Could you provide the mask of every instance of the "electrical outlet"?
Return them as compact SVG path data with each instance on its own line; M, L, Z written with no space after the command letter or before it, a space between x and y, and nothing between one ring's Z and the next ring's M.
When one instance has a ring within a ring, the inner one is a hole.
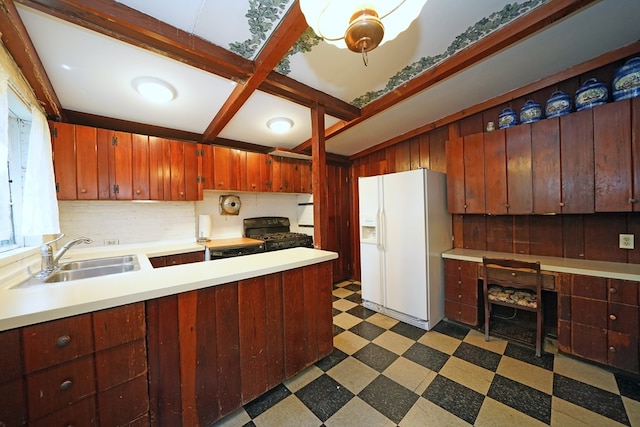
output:
M117 245L119 244L119 240L117 239L106 239L108 240L104 240L104 244L107 245Z
M632 234L620 234L619 237L619 248L624 249L634 249L634 235Z

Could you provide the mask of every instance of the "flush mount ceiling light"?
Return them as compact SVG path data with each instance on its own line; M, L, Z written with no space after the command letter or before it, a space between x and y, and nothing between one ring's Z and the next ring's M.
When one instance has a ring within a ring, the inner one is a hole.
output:
M134 88L147 99L154 102L168 102L174 99L176 95L176 90L168 83L160 79L151 77L141 77L134 79L132 83Z
M427 0L300 0L300 6L307 22L318 36L323 38L328 43L362 54L366 66L368 62L367 53L395 37L408 28L411 23L420 13Z
M291 119L283 117L271 118L267 123L267 127L272 131L276 133L286 133L292 128L294 123Z

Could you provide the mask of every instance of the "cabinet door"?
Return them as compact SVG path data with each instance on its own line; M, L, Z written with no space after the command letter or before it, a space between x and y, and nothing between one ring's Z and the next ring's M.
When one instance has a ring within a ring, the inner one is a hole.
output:
M57 196L58 200L77 200L76 158L75 137L75 130L73 125L50 122L52 133L54 165L54 171L55 175Z
M252 152L247 152L246 156L247 160L247 191L262 191L260 174L261 170L261 164L263 160L260 153Z
M2 403L0 406L0 425L23 425L26 421L26 416L27 402L24 397L25 387L22 375L24 371L22 359L22 352L20 344L19 329L14 329L0 333L0 348L2 348L0 355L0 400Z
M636 97L631 100L632 106L632 153L632 164L634 165L633 186L633 194L632 199L633 207L633 211L637 212L640 211L640 171L638 165L640 165L640 97Z
M313 192L312 183L312 163L308 161L301 161L299 166L300 180L300 192L305 193L311 194ZM342 182L338 182L338 185L342 186Z
M465 166L463 154L463 138L457 138L446 141L446 172L447 194L447 205L449 213L465 213L464 180L464 168Z
M97 141L97 133L96 128L76 125L75 128L76 152L77 172L77 198L80 200L94 200L98 199L98 164Z
M213 146L209 145L202 145L201 148L203 154L202 157L202 163L201 180L203 185L203 189L209 189L207 190L215 189L214 170L214 161Z
M560 123L559 118L551 118L534 122L531 126L531 136L532 142L531 146L532 164L532 186L533 212L538 214L553 213L561 213L561 196L560 147Z
M271 156L264 154L260 155L261 159L260 181L261 179L261 191L266 192L270 191L274 191L273 186L273 181L272 160Z
M487 213L496 215L509 213L509 204L507 196L507 167L505 139L505 130L499 130L492 132L484 133L485 169L485 179L486 189L485 193L486 199L486 209Z
M246 152L238 149L230 149L231 171L231 178L230 185L232 190L247 191L247 177L246 173L247 165Z
M164 190L165 182L165 158L163 153L165 140L161 138L151 136L148 138L149 152L149 198L152 200L164 200L165 198Z
M594 144L595 164L595 211L600 212L619 212L632 210L633 184L632 148L631 139L631 104L629 100L624 100L603 105L593 109Z
M465 211L467 213L486 213L485 198L484 156L483 139L483 134L479 133L464 137L464 146L463 150L464 162Z
M183 142L184 150L184 169L185 191L185 200L194 201L201 199L199 196L198 183L199 169L200 169L198 164L201 157L198 156L198 145L193 143Z
M149 153L149 147L148 136L144 135L132 134L132 172L133 194L133 199L138 200L146 200L150 199L150 176Z
M271 156L272 166L272 191L277 192L283 192L282 175L282 157L277 157Z
M231 173L230 165L231 161L230 153L230 149L226 147L214 146L213 159L214 157L214 172L215 190L226 190L230 189Z
M185 179L185 160L184 145L181 141L170 140L170 164L171 200L180 201L186 200Z
M591 109L581 111L560 117L561 141L561 169L562 191L562 214L579 213L594 213L594 180L593 121Z
M507 173L507 179L509 210L509 214L529 214L533 211L532 192L532 180L531 125L526 124L518 126L512 127L506 130Z
M111 198L121 200L133 200L132 181L132 138L131 134L123 132L117 132L107 131L112 137L112 147L110 159L110 170Z

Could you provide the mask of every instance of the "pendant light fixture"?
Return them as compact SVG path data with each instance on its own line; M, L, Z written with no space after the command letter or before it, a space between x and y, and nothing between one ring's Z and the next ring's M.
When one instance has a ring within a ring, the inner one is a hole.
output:
M363 55L364 65L368 64L367 53L388 41L393 39L408 28L411 23L420 13L427 0L300 0L300 7L309 25L317 35L329 43Z

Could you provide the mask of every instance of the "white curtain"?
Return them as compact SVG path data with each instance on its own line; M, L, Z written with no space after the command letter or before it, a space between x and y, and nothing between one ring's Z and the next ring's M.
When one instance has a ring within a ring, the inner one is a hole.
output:
M32 107L32 121L29 139L29 145L23 195L23 215L22 234L26 236L52 234L60 233L58 207L56 195L50 134L48 125L42 112Z
M10 238L12 234L12 229L9 182L8 169L8 153L9 145L8 122L8 93L7 78L0 78L0 171L0 240L6 240Z

